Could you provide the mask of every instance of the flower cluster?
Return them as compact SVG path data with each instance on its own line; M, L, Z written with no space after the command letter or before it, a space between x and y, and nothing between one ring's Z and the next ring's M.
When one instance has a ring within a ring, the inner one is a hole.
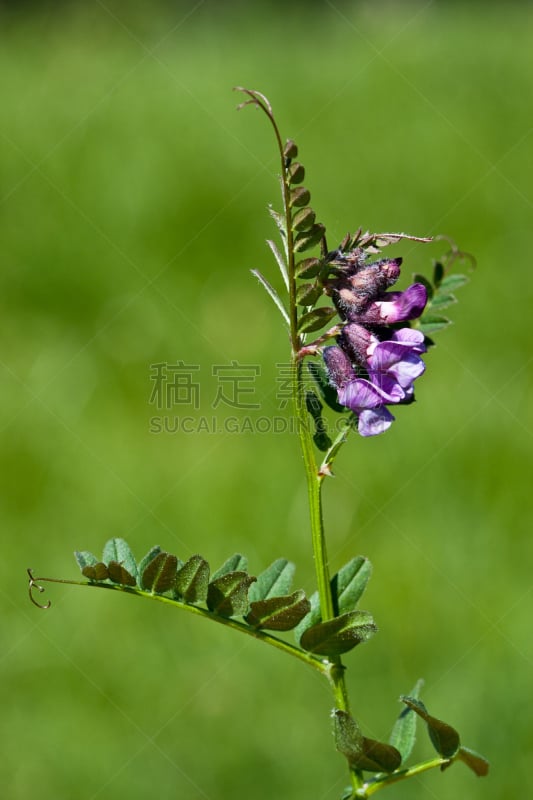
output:
M402 292L386 291L399 279L401 259L385 259L368 264L363 249L357 249L348 253L336 252L329 257L333 275L328 281L326 288L345 324L337 340L337 345L324 348L323 355L330 381L337 391L338 401L357 415L359 433L364 436L372 436L383 432L389 428L395 418L386 406L411 403L414 399L413 381L426 370L420 355L426 351L423 333L408 327L397 328L397 324L418 318L424 310L427 300L427 291L422 283L414 283Z

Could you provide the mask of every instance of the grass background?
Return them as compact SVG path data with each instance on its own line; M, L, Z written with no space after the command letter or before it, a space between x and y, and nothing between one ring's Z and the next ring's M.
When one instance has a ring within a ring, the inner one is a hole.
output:
M238 635L156 605L95 591L48 586L54 609L44 614L28 604L25 567L47 575L76 577L73 549L100 550L108 536L125 536L139 557L155 542L185 558L199 551L215 565L237 550L246 553L255 572L280 555L296 560L298 585L314 590L303 478L295 437L270 434L150 434L150 364L180 360L201 366L202 412L211 413L213 364L262 364L257 390L262 414L273 414L274 363L287 361L287 342L274 307L248 274L254 266L277 280L264 240L273 234L266 203L278 200L273 139L263 118L249 110L237 116L231 87L240 84L263 90L273 102L283 133L297 140L318 215L327 225L331 245L356 228L451 234L479 265L453 314L456 325L441 335L417 390L418 406L402 412L388 435L372 440L353 440L337 461L337 478L325 488L332 568L361 552L374 562L375 574L362 606L374 611L381 634L346 658L353 703L366 734L385 738L399 709L397 698L424 675L428 708L458 727L465 742L492 760L491 778L479 781L461 766L389 790L390 797L485 800L524 795L531 755L531 306L533 13L530 4L353 3L319 2L312 4L187 2L164 5L98 1L76 5L2 7L0 169L2 497L1 783L7 798L144 798L338 798L346 781L342 759L334 751L328 719L332 699L311 670ZM428 268L440 249L403 244L404 274ZM416 755L429 757L430 747L420 732Z

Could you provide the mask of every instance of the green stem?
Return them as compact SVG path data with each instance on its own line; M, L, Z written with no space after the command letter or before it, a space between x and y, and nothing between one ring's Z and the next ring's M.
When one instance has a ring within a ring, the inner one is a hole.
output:
M31 579L31 586L41 591L38 582L49 582L98 588L121 592L150 599L176 607L193 614L204 617L246 634L257 640L261 641L295 657L327 676L331 667L329 662L300 649L283 640L264 631L256 629L237 620L217 615L205 608L185 603L167 596L155 594L133 587L84 581L40 577ZM49 606L40 606L44 609Z
M367 782L359 789L355 793L355 798L367 798L378 791L394 783L402 781L429 770L445 765L449 765L453 760L440 757L437 757L402 770L400 770L377 780Z
M296 419L305 468L307 483L312 535L312 543L322 621L330 620L335 617L332 594L323 518L321 488L324 475L319 472L314 453L314 446L305 399L305 390L303 378L303 359L299 356L303 342L298 330L298 312L296 300L295 252L290 203L290 187L285 159L283 142L269 102L260 92L240 88L250 99L247 103L255 104L264 112L271 122L276 137L281 163L281 180L286 236L287 269L289 284L289 308L293 399ZM325 672L331 685L337 708L350 714L348 695L344 675L344 667L339 656L325 661ZM356 770L351 770L352 787L355 793L363 784L362 774Z
M313 442L305 400L305 390L302 373L303 361L294 359L293 364L293 392L298 430L306 474L311 525L312 543L322 621L326 621L335 617L334 610L322 507L322 488L323 476L319 472L315 458ZM350 707L345 678L345 670L340 657L331 657L327 674L334 695L336 708L350 714ZM352 787L356 792L363 784L361 771L350 769Z

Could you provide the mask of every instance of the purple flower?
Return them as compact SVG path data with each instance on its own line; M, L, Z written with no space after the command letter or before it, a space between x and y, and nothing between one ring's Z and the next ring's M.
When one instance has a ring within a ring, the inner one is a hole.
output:
M419 331L406 328L394 332L389 340L381 341L362 326L351 323L344 328L342 336L342 347L334 346L325 348L323 356L332 383L337 389L339 403L357 414L359 434L366 437L376 435L388 429L394 420L394 416L385 406L412 401L414 394L413 382L426 370L419 353L425 352L424 335ZM357 367L364 365L369 379L358 377Z
M404 328L395 332L389 340L371 344L368 349L369 353L367 369L371 382L389 396L394 398L393 402L406 402L414 396L413 381L425 372L425 365L419 354L425 351L424 336L420 331Z
M389 428L395 418L386 407L386 403L392 403L396 402L393 398L389 397L382 391L368 380L356 378L338 390L338 399L340 404L345 406L358 415L358 430L361 435L366 437L380 434Z
M385 259L367 264L364 251L357 249L348 253L334 252L330 261L335 273L325 285L345 324L337 338L337 346L326 347L322 352L331 384L337 389L338 402L358 415L358 431L364 436L372 436L383 432L392 424L394 417L386 406L411 403L414 398L414 381L426 370L420 354L426 351L423 333L407 327L397 330L387 327L421 317L427 302L427 290L423 283L414 283L402 292L386 291L397 282L400 272L401 259Z
M427 289L422 283L414 283L402 292L391 292L385 293L378 299L372 302L356 316L359 323L383 325L402 322L418 318L422 314L427 302Z

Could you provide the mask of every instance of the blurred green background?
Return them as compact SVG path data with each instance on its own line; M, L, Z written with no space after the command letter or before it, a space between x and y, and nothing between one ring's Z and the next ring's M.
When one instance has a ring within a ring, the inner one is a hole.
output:
M388 796L406 800L525 797L531 744L531 311L533 10L531 4L357 3L132 3L100 0L77 4L4 4L0 13L2 94L0 174L2 481L1 514L3 528L0 783L8 800L123 798L334 800L346 783L343 759L335 753L328 718L332 697L310 669L239 635L164 607L109 593L48 585L53 610L41 613L28 602L24 572L76 578L73 549L99 550L110 536L125 536L139 557L155 543L185 558L198 551L216 565L236 550L248 554L252 573L282 555L298 563L297 585L314 590L304 482L296 438L287 434L150 433L151 364L181 361L200 366L201 413L223 417L227 409L210 410L215 388L212 365L263 365L255 387L262 408L241 415L276 413L276 363L287 362L287 341L275 309L248 271L259 267L277 283L276 267L263 242L275 234L265 208L279 200L273 139L264 119L250 110L235 114L234 84L261 89L272 99L283 133L297 140L318 216L327 224L331 246L356 227L420 234L448 233L478 258L478 267L452 313L457 324L441 335L417 390L417 408L399 410L398 421L384 437L352 441L337 460L337 478L326 486L326 511L333 569L360 552L373 560L375 573L362 606L374 611L381 634L346 657L354 707L367 736L386 737L399 708L397 698L424 675L426 703L492 761L491 777L480 781L461 766L388 790ZM390 253L404 255L404 286L414 271L428 269L441 247L403 245ZM416 754L427 758L432 750L420 731Z

